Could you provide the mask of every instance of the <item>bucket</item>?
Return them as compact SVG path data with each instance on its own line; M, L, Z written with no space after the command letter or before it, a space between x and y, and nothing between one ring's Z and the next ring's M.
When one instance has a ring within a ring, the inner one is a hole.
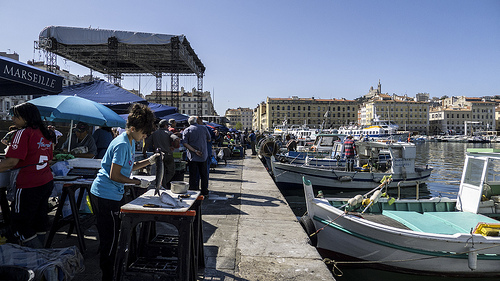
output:
M189 187L189 183L182 181L171 181L171 190L172 192L177 194L186 193Z

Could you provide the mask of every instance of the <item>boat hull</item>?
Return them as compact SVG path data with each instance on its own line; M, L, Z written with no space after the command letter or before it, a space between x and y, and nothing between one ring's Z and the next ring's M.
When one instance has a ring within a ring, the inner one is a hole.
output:
M272 168L274 179L277 185L281 187L292 188L302 188L302 178L303 176L310 181L315 188L327 189L331 188L338 189L372 189L380 185L380 182L384 176L392 175L392 173L349 172L348 171L331 169L326 168L324 169L312 166L283 163L274 161L270 161ZM430 177L432 169L422 169L415 173L408 173L405 178L398 175L393 175L393 180L388 187L397 187L399 183L400 187L415 186L418 182L422 183Z
M388 227L369 221L354 215L344 215L343 211L334 208L325 203L314 204L313 217L314 224L316 229L322 229L317 235L317 247L323 251L336 253L351 257L397 271L439 275L479 277L480 276L500 276L500 237L484 237L480 235L474 235L474 248L478 250L477 267L474 271L469 268L468 252L472 244L470 234L462 233L450 235L425 233Z

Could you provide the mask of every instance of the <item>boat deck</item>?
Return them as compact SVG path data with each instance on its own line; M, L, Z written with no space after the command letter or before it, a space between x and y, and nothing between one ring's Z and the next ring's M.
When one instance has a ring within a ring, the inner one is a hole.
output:
M379 214L375 214L365 213L361 215L362 214L356 213L349 213L354 215L359 216L369 221L393 227L407 230L411 230L412 229L408 227L402 223L397 221L397 220L390 218L390 217Z
M350 213L351 215L355 215L376 223L401 229L430 233L441 234L447 234L452 235L458 233L468 233L477 226L478 223L484 223L497 224L498 221L483 215L464 212L426 212L422 213L410 211L392 211L384 210L383 214L374 214L366 213L362 214L356 213Z

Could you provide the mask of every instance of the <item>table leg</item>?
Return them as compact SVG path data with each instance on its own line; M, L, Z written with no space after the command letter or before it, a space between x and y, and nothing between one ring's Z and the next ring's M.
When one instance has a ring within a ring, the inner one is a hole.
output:
M69 189L69 195L70 205L75 226L78 238L79 246L81 253L85 252L86 248L82 231L81 230L80 222L79 217L79 210L76 205L74 190L70 188ZM81 191L80 189L80 193L82 193Z
M66 190L63 189L63 191L61 195L61 199L59 202L59 204L55 214L51 229L50 228L49 234L46 241L45 248L50 248L53 239L58 228L59 222L62 218L62 212L65 200L66 200L68 194Z

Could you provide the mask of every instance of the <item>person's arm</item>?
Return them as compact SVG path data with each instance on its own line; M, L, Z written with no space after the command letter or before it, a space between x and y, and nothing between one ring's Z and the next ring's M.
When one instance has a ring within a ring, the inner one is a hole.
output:
M137 170L145 167L149 165L151 165L151 163L148 157L147 159L145 159L135 162L134 163L132 170Z
M121 173L122 166L115 163L111 163L110 175L110 179L116 182L122 183L126 184L127 183L139 185L142 183L139 179L132 179L122 174Z
M13 168L18 164L19 160L20 159L14 158L6 158L0 162L0 172L3 172L9 170Z
M187 143L184 143L184 145L186 148L200 157L202 157L202 151L196 149Z

